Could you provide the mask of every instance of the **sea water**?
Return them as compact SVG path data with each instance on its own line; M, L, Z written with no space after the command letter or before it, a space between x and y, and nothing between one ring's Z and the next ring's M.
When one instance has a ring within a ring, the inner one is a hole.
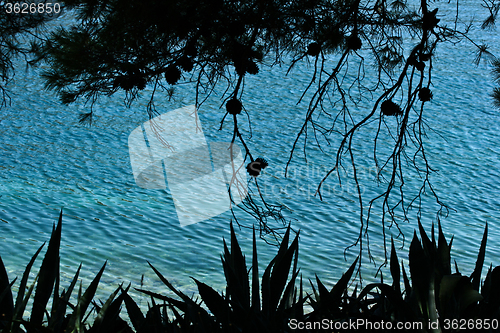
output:
M222 291L225 285L220 256L223 250L223 238L229 239L230 212L184 227L180 226L170 190L143 189L136 185L130 162L127 140L133 130L149 119L146 110L151 87L145 89L131 107L125 106L123 94L101 99L93 106L80 102L63 107L54 93L43 89L43 82L39 75L46 67L25 70L19 62L14 81L8 85L10 104L2 109L0 115L0 252L11 280L21 274L33 254L48 238L61 210L63 214L61 253L62 286L68 285L79 264L83 265L80 276L86 286L106 261L107 265L99 291L101 298L107 297L121 282L160 292L167 292L148 265L148 261L178 288L189 294L197 293L193 277ZM262 191L269 203L283 205L285 218L300 235L299 265L304 278L320 277L327 286L332 286L358 255L358 248L345 249L355 242L360 232L359 203L349 167L340 187L335 176L329 178L323 190L323 201L314 195L318 184L333 164L338 140L329 147L323 139L321 152L310 135L306 151L308 160L304 160L301 140L290 165L288 177L284 178L284 169L293 143L305 117L308 99L296 104L312 78L313 66L301 61L287 76L287 66L270 68L262 66L260 74L246 78L242 100L251 120L251 136L246 114L238 116L247 142L253 154L269 160L269 166L258 179ZM440 217L447 240L454 236L452 254L464 275L472 272L485 225L489 223L489 236L485 264L500 265L497 255L500 243L499 203L500 123L499 111L492 106L493 80L489 63L473 64L475 48L469 43L464 42L456 46L449 43L437 50L433 73L433 100L426 105L425 117L430 129L426 141L429 163L439 171L430 178L440 199L451 208L447 217ZM221 88L199 108L199 116L207 140L212 142L232 140L232 122L227 118L219 131L224 111ZM363 173L363 188L366 198L382 193L384 184L376 183L370 149L374 134L365 131L354 148ZM370 245L377 264L369 263L364 251L363 277L370 281L384 256L380 209L374 208L370 227ZM195 103L194 85L178 85L172 98L160 93L155 100L159 114ZM436 219L437 205L427 196L422 209L422 222L427 230ZM496 55L500 49L496 34L473 29L470 36L477 40L484 40ZM277 248L259 239L258 246L261 272L276 252ZM250 266L252 230L235 228ZM91 127L78 125L78 115L89 111L91 106L96 113ZM406 249L417 224L412 211L413 220L400 226L406 237ZM366 114L374 104L366 103L350 107L356 117ZM422 180L410 173L408 192L418 190ZM236 213L242 225L251 226L254 220L237 209ZM145 306L148 299L135 292L134 296ZM398 235L397 229L386 229L388 235ZM407 251L399 251L400 258L407 260ZM478 19L487 13L476 9ZM402 245L401 236L396 243Z

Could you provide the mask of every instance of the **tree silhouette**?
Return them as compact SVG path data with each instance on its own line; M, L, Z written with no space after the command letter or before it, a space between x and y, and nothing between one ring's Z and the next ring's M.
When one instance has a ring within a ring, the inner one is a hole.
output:
M347 164L352 167L359 203L359 237L351 246L359 246L360 256L366 244L370 260L369 227L373 222L373 210L379 204L384 246L387 250L386 230L389 225L399 227L400 223L409 221L409 211L415 207L420 218L424 193L430 193L439 207L437 218L448 210L431 183L430 176L435 170L429 162L425 142L430 127L426 121L426 104L433 98L432 87L433 60L437 49L465 40L471 41L467 34L471 26L459 23L460 12L441 11L438 7L450 5L432 1L380 0L246 0L242 1L204 0L165 1L157 0L73 0L64 2L68 9L73 9L78 21L70 26L58 29L38 50L38 58L47 62L51 68L43 74L48 88L57 91L63 103L68 104L82 98L93 103L101 96L109 96L121 90L126 91L126 103L132 103L147 85L154 87L146 110L152 119L156 114L154 94L160 90L171 91L173 86L185 80L194 82L197 108L202 107L201 91L210 94L216 86L226 86L226 92L222 98L226 111L221 123L232 121L233 143L238 141L244 146L248 170L252 163L263 161L254 156L247 137L241 132L239 122L244 121L245 104L244 85L246 76L256 74L265 67L286 64L292 69L298 62L309 61L313 63L311 81L297 102L307 104L304 108L305 119L291 148L285 176L292 160L298 153L301 143L311 137L321 149L319 136L329 143L340 137L336 155L331 160L331 167L318 185L316 194L322 199L322 186L329 177L336 175L340 182L340 172ZM377 169L377 179L384 187L376 196L367 201L363 197L358 173L359 161L354 152L357 143L367 132L373 143L373 156L363 156ZM250 196L242 207L259 221L262 231L273 232L268 217L284 222L281 206L268 204L259 189L257 179L260 169L252 177L258 190L257 200ZM405 182L410 171L422 176L418 194L407 197ZM493 23L499 6L490 0L482 5L490 11ZM354 114L352 109L368 101L372 104L370 109ZM81 122L92 123L93 108L81 117ZM478 45L478 58L488 53L485 46ZM375 67L376 79L367 78L365 73ZM495 95L500 104L499 89Z
M495 25L500 7L500 2L493 0L483 0L483 7L488 10L489 14L482 24L482 28L490 30L495 27ZM493 63L493 73L495 77L496 82L500 84L500 60L494 58ZM494 102L497 107L500 107L500 87L496 87L493 92ZM479 53L484 50L484 47L479 49Z
M0 82L1 99L0 107L6 106L10 102L10 98L8 90L6 86L13 78L15 74L13 61L22 56L27 63L31 62L30 57L33 52L37 52L46 30L46 24L59 16L60 10L56 13L53 8L50 9L51 13L43 11L26 14L15 13L12 7L7 7L6 2L2 2L0 6ZM23 3L28 5L28 11L30 4L38 3L34 1L24 1Z

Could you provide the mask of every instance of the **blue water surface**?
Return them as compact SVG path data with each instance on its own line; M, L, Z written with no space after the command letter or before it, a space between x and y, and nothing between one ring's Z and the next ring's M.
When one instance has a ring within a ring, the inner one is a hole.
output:
M20 62L15 79L8 87L12 103L2 109L0 115L0 233L1 255L11 279L20 275L36 249L49 239L52 228L62 208L64 212L61 251L63 283L69 283L79 264L83 264L81 278L87 285L106 260L107 266L101 287L102 295L107 295L122 282L140 286L142 274L145 288L164 290L148 265L148 260L180 289L190 293L197 292L190 275L222 291L225 284L220 261L223 237L229 239L230 212L187 227L180 227L169 190L142 189L135 184L128 153L128 134L148 119L146 108L150 86L143 92L143 96L129 107L125 106L122 95L103 98L94 105L96 115L92 127L78 125L78 114L89 111L90 105L80 102L63 107L53 92L44 90L39 74L44 68L25 70ZM288 179L283 173L293 142L305 116L307 100L297 105L300 96L312 77L312 67L304 62L297 65L287 77L285 67L263 68L259 74L246 80L243 101L252 123L252 137L244 115L240 118L248 142L255 155L265 157L271 163L259 180L262 190L271 203L284 205L286 218L301 235L299 264L304 278L313 278L315 273L330 286L339 278L358 254L357 248L350 249L344 259L344 249L356 241L360 229L358 197L352 181L346 175L341 189L335 177L328 179L323 202L314 194L318 183L334 161L339 140L332 138L332 146L323 145L323 152L309 139L307 164L300 148L292 162ZM441 221L448 240L454 234L453 254L464 274L472 271L485 224L490 223L486 263L500 264L496 255L500 242L499 204L500 120L499 111L492 106L491 92L494 86L488 63L473 64L474 46L463 43L438 50L433 73L433 99L426 108L427 123L435 132L429 130L426 142L431 165L440 171L430 177L441 200L454 209ZM220 132L219 127L223 114L220 89L198 109L207 141L226 141L231 139L232 123L228 119ZM383 184L378 184L370 172L370 160L361 158L370 155L372 136L368 135L355 147L360 165L366 165L363 187L367 198L383 191ZM156 100L159 114L195 103L194 85L178 86L171 101L165 94L159 94ZM374 210L370 238L372 253L379 264L384 259L379 210ZM422 222L428 230L436 218L437 205L428 197L422 210ZM249 265L251 256L251 230L243 229L237 231ZM263 268L277 250L259 239L259 259ZM476 30L471 36L488 41L494 51L500 50L497 37ZM401 225L408 244L417 223L414 218L409 225ZM373 104L367 103L353 107L353 114L360 116L367 113ZM417 191L421 180L414 174L408 178L409 190ZM367 262L363 269L368 280L376 270L376 266ZM238 211L241 222L250 226L254 220ZM407 252L401 250L400 257L406 261ZM394 227L386 233L398 235Z

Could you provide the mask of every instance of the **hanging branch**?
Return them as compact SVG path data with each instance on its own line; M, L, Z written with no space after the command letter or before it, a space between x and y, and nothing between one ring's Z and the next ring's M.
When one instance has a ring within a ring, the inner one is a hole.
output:
M46 61L51 67L44 75L47 87L58 92L66 104L80 98L92 98L101 94L111 95L121 90L126 91L127 103L131 103L148 84L155 84L148 106L150 116L155 112L153 99L157 91L165 90L171 98L175 86L184 81L195 83L196 105L199 109L218 87L225 87L221 100L227 111L221 116L220 131L232 131L231 147L238 142L242 144L247 171L252 177L250 194L240 208L255 219L263 235L270 234L276 238L285 220L280 205L271 204L261 191L256 177L268 162L263 158L255 158L251 138L252 124L250 115L245 108L245 77L256 74L266 66L289 64L287 75L293 75L292 69L300 62L313 60L312 76L296 103L304 106L304 119L292 145L285 171L285 178L303 140L302 156L307 161L306 146L310 137L321 151L328 154L321 140L331 145L339 140L328 171L319 183L315 194L323 201L322 188L331 175L335 175L341 185L341 171L351 166L359 207L359 236L347 249L358 246L360 258L366 248L369 260L374 260L369 243L369 228L373 223L374 211L379 204L385 254L383 265L387 262L387 232L393 225L404 240L399 224L409 221L410 209L416 207L418 218L422 212L422 198L430 193L439 207L438 215L450 209L440 200L429 176L436 171L432 166L425 145L426 131L433 128L426 122L426 105L432 98L432 62L436 50L447 44L468 40L478 47L477 60L489 55L487 47L474 43L468 36L470 26L465 25L460 32L458 0L453 29L441 24L436 3L423 0L416 4L403 0L390 2L378 0L311 1L255 0L234 2L216 1L162 1L103 0L70 2L78 19L71 27L58 29L37 53L39 61ZM373 143L373 151L361 160L370 162L377 171L375 180L384 185L373 198L363 196L363 180L359 174L360 158L354 152L367 130ZM498 1L483 0L483 5L490 13L486 27L492 27L498 12ZM406 184L412 171L422 177L417 195L409 195ZM229 190L239 191L243 185L233 176L242 166L233 165L233 174ZM251 130L249 136L239 128L243 113ZM239 225L236 213L232 206L232 212ZM222 126L232 120L233 126ZM373 74L368 76L373 63Z

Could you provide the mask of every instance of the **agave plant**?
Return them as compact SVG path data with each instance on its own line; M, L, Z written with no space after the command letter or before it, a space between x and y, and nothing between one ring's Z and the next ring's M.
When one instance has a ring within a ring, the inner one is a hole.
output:
M28 288L28 280L31 269L45 243L35 253L26 267L22 277L16 299L13 298L12 287L16 280L9 282L8 275L0 256L0 331L5 333L10 332L14 333L23 332L22 326L29 332L88 332L86 320L88 307L92 304L90 312L94 311L98 314L89 332L113 332L121 330L131 331L127 323L118 316L120 306L123 299L121 296L113 300L121 288L117 289L101 308L92 302L94 297L101 277L106 265L105 263L83 294L81 283L79 289L76 306L70 303L70 298L78 280L81 264L77 270L68 288L59 293L60 281L59 250L61 238L62 218L62 209L56 227L54 225L48 247L38 273L32 284ZM23 314L34 291L30 319L23 318ZM49 306L49 300L52 295L52 304ZM66 314L69 307L73 312Z
M69 286L60 293L59 263L62 217L62 210L57 225L53 229L46 253L35 281L28 286L29 274L34 263L45 244L40 247L30 260L21 279L17 296L13 298L12 287L16 280L9 282L6 270L0 256L0 332L87 332L94 333L133 332L128 323L120 317L122 304L125 304L130 322L137 333L166 332L291 332L290 322L322 322L326 319L336 329L343 323L361 318L374 323L420 323L418 329L406 327L406 331L445 332L457 330L462 322L471 330L470 323L482 323L482 332L497 330L500 313L500 266L493 269L491 265L482 284L481 277L485 254L488 227L486 225L475 268L470 276L461 275L456 264L453 274L450 254L453 238L448 244L439 225L438 238L435 240L433 224L430 240L419 221L420 241L415 231L409 250L409 278L403 264L399 262L393 242L390 259L391 286L383 281L365 286L358 294L357 287L349 294L348 285L358 260L357 258L334 287L329 291L316 275L316 288L311 281L313 294L304 296L301 276L298 291L295 283L299 275L298 262L298 233L289 246L290 226L286 231L276 255L259 277L255 230L253 234L253 251L251 276L231 223L231 242L229 248L224 239L224 251L221 258L227 285L225 294L221 294L195 278L201 300L191 298L179 291L150 263L153 270L164 284L177 295L178 299L141 289L136 289L150 296L151 302L145 315L128 293L130 286L124 288L122 284L100 305L93 301L105 264L84 292L80 283L76 304L70 304L70 297L77 283L81 266L77 270ZM22 318L32 294L33 300L30 319ZM304 304L308 301L313 308L312 312L304 314ZM87 322L90 313L95 313L93 324ZM306 332L316 332L319 328L311 326ZM405 290L401 291L401 277ZM367 327L357 327L368 331Z
M0 324L4 332L21 332L20 325L22 324L30 331L35 331L42 327L42 323L47 305L55 285L59 285L59 249L61 234L62 210L61 212L57 226L53 228L47 251L35 281L37 281L36 286L31 313L31 317L29 321L24 320L22 317L35 286L35 282L26 290L30 271L38 255L41 251L45 244L40 247L31 259L26 268L22 277L15 303L13 297L11 288L16 279L10 283L4 266L0 256L0 310L2 321ZM60 313L59 306L58 297L54 297L52 309L50 312L52 315ZM51 317L53 323L55 319ZM75 275L78 275L79 269Z
M348 295L348 286L358 260L358 257L356 259L347 271L333 287L329 292L326 287L316 275L317 289L314 286L311 280L310 282L314 296L314 298L310 297L310 304L314 310L307 315L307 321L312 322L319 322L324 319L331 320L337 320L345 318L348 318L353 310L352 304L351 303L356 300L356 288L350 298ZM358 307L354 307L355 311L356 311Z
M356 261L332 290L328 291L317 277L318 292L313 288L315 297L312 301L314 311L308 315L308 320L317 320L326 317L336 321L344 321L355 318L362 318L372 322L409 323L421 323L416 326L406 327L408 332L417 330L424 332L451 332L460 328L460 323L466 323L464 327L470 330L476 328L478 320L482 323L490 323L487 327L483 326L482 332L499 328L491 321L500 319L500 266L492 270L491 266L482 285L481 282L481 273L484 262L488 227L486 225L474 271L470 276L462 276L455 262L455 272L451 273L451 257L450 253L453 239L448 243L445 238L439 223L438 240L435 239L433 224L430 240L419 221L420 241L415 230L409 251L409 278L402 263L400 267L393 240L391 249L390 268L393 282L391 286L383 282L369 284L356 296L356 288L350 297L347 293L345 281L349 279ZM403 278L404 291L401 291L401 274ZM340 290L344 290L343 296ZM405 331L404 327L399 331Z
M224 252L221 258L227 285L226 294L220 294L208 285L193 278L197 285L201 301L197 302L176 289L168 281L154 266L149 264L163 283L178 296L180 300L141 289L136 289L142 292L165 303L161 306L154 304L150 308L147 316L159 318L160 311L164 312L166 318L166 307L170 308L174 314L173 322L178 323L183 332L187 331L200 332L279 332L288 331L288 320L292 317L300 318L304 316L303 306L305 301L302 291L302 280L298 292L295 285L299 271L297 267L298 257L298 233L289 247L290 226L284 235L277 254L264 271L260 284L259 279L258 262L255 231L253 233L253 251L251 281L249 281L249 271L234 231L233 225L230 224L231 238L230 250L224 239ZM126 298L126 304L129 316L137 332L146 332L146 321L136 306L130 298ZM168 328L170 323L165 320L156 319L157 327ZM207 310L202 306L202 302L206 306Z

